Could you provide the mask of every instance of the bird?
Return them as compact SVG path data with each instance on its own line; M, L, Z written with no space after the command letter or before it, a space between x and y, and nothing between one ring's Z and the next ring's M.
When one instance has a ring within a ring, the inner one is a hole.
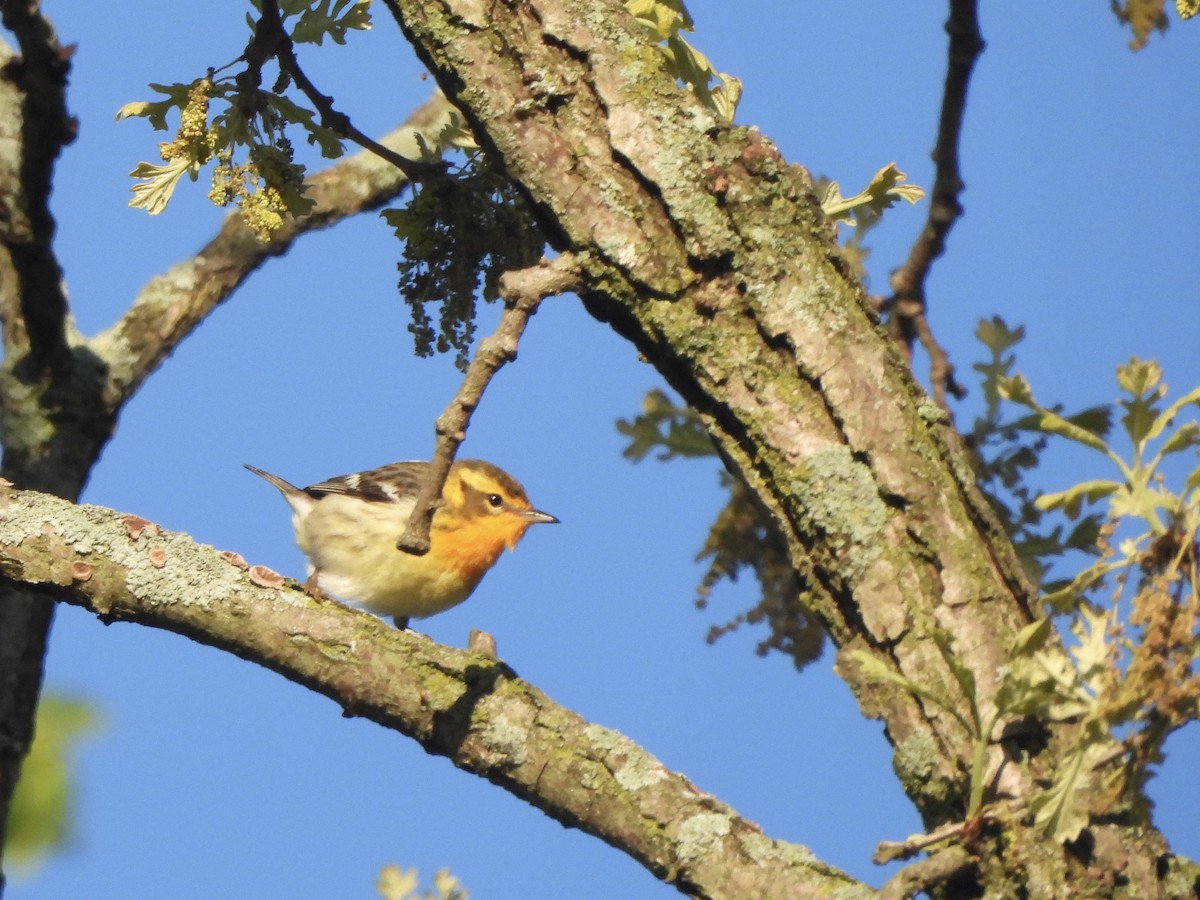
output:
M505 548L513 550L531 524L560 522L556 517L532 507L524 489L513 477L495 465L477 458L453 462L431 523L429 552L419 555L398 548L397 543L405 528L432 463L405 460L362 472L335 477L301 489L275 475L248 464L244 467L278 489L290 507L297 545L309 561L306 588L311 593L322 592L392 620L399 629L407 629L410 619L422 619L454 607L468 598Z

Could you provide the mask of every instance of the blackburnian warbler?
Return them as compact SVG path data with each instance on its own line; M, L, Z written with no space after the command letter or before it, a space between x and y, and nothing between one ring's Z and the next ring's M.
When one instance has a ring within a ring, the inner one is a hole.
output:
M531 524L559 522L555 517L533 508L520 484L503 470L483 460L460 460L452 465L430 529L430 550L421 556L397 548L397 541L405 529L430 463L416 461L398 462L365 472L336 477L301 489L276 476L251 466L245 467L277 488L290 506L297 545L309 560L307 585L383 616L393 617L398 628L405 628L409 618L426 618L465 601L505 548L512 550Z

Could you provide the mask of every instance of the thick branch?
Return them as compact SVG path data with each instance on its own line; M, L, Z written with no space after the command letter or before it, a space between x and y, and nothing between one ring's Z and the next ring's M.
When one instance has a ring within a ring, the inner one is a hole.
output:
M891 341L878 334L860 285L850 281L806 175L755 131L723 127L665 73L643 30L616 5L593 0L532 0L519 4L479 4L470 0L388 0L388 7L490 155L529 196L557 250L578 254L584 282L579 293L590 311L626 336L699 413L720 452L775 520L810 605L839 647L866 649L907 678L959 697L939 644L947 635L976 679L979 707L987 712L1012 635L1030 619L1031 592L1009 543L974 486L974 477L943 414L917 392ZM973 738L955 720L895 684L881 684L848 665L841 668L868 714L884 717L905 784L931 823L960 818Z
M977 15L977 0L950 0L950 14L945 26L949 36L948 61L936 143L932 156L936 169L927 222L914 244L906 261L890 276L893 295L884 305L890 312L888 330L904 349L910 360L914 340L918 340L930 358L930 378L935 398L943 408L947 408L946 392L961 399L966 391L957 382L948 355L935 339L928 323L925 284L933 263L944 252L947 237L955 222L964 213L958 198L964 188L959 165L959 148L969 82L975 63L985 46L980 33Z
M538 265L522 270L506 272L501 278L499 287L506 306L494 333L480 342L458 391L435 423L436 445L429 477L422 486L407 526L396 545L403 551L418 554L428 553L430 526L457 450L463 440L472 415L492 378L503 365L516 359L519 340L529 320L545 297L576 290L581 282L576 262L571 256L562 256L552 261L543 259Z
M349 715L363 716L415 739L430 753L449 757L456 766L492 781L568 826L583 829L633 857L659 877L696 897L869 897L873 892L841 873L817 862L805 848L765 838L758 828L617 733L589 723L555 703L493 658L445 647L329 601L318 601L266 570L245 567L181 534L162 531L135 518L95 507L73 505L49 496L0 487L0 576L94 611L103 619L133 621L181 633L264 666L337 701Z
M0 3L3 25L16 36L21 55L4 59L0 77L14 85L21 95L19 168L3 172L6 214L0 225L0 241L8 251L16 283L4 290L16 294L28 342L29 359L38 370L60 367L68 360L66 333L67 303L62 281L62 272L52 248L55 223L48 206L55 160L64 146L75 139L76 122L67 112L65 95L71 50L61 46L50 22L43 16L36 0ZM17 182L8 182L14 174Z

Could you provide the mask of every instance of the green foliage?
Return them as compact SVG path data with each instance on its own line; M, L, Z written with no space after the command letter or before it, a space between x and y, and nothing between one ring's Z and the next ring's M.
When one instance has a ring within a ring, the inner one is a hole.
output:
M1095 554L1101 519L1098 514L1070 517L1074 525L1059 521L1050 526L1045 509L1037 503L1037 493L1026 480L1038 465L1049 440L1040 416L1004 417L1001 384L1018 385L1012 375L1015 362L1014 348L1024 337L1024 328L1010 329L1000 317L980 321L975 334L990 354L988 360L972 366L980 375L985 409L964 434L980 487L1012 540L1028 578L1045 590L1056 590L1063 585L1045 581L1052 560L1074 550ZM1065 423L1072 432L1103 438L1111 428L1111 411L1104 407L1092 407L1066 417L1049 411L1055 424Z
M1200 652L1200 461L1172 488L1162 465L1169 456L1200 448L1200 422L1178 420L1188 407L1200 407L1200 387L1169 402L1158 364L1134 358L1117 369L1117 383L1123 395L1111 409L1094 408L1070 417L1038 403L1026 379L1012 373L1012 349L1024 336L997 318L981 323L977 335L991 353L991 360L975 367L982 375L987 409L969 435L982 485L1035 577L1044 572L1045 558L1073 549L1087 550L1097 558L1074 577L1043 594L1047 614L1024 628L1014 640L989 717L982 719L973 675L958 662L946 634L934 623L925 623L959 689L955 697L910 681L869 653L852 654L869 676L896 683L956 718L974 741L968 819L980 813L989 776L984 767L986 751L1001 725L1022 719L1073 724L1051 772L1030 799L1027 811L1034 827L1057 842L1075 841L1092 817L1120 807L1144 817L1140 790L1171 731L1200 717L1200 676L1193 669ZM1116 478L1087 480L1063 490L1038 496L1024 483L1051 438L1067 439L1103 456L1116 470ZM1078 524L1070 533L1037 531L1042 513L1055 512ZM1107 440L1116 411L1129 451L1126 458ZM1050 641L1058 614L1069 639L1065 653ZM1001 417L1002 400L1022 407L1027 413L1016 420ZM1108 603L1096 596L1106 586L1112 590Z
M95 717L91 709L83 703L46 695L38 706L34 743L24 762L9 812L7 855L17 866L28 869L33 867L47 854L62 844L69 835L71 804L71 789L68 757L74 746L84 734L95 727Z
M685 406L676 406L665 393L659 390L650 390L643 399L641 413L632 420L617 420L617 430L631 440L623 452L624 456L638 463L656 448L661 448L656 458L663 462L678 457L690 458L715 456L714 447L694 411Z
M802 590L782 540L742 481L723 471L720 476L722 486L729 491L729 500L718 513L696 559L710 561L697 589L696 606L705 610L714 590L723 581L736 582L741 573L748 570L759 583L760 599L753 607L721 625L710 626L707 639L710 644L743 624L768 623L769 635L757 645L759 656L773 649L789 655L798 670L819 657L825 640L821 626L807 612L802 601ZM618 420L617 429L631 441L622 454L638 463L656 450L659 461L715 456L715 450L697 415L690 408L675 405L662 391L651 390L643 400L641 413L632 420Z
M293 41L321 45L326 36L339 45L345 44L347 30L369 30L371 26L369 8L371 0L280 0L279 7L282 18L286 21L294 16L298 18L289 30ZM261 0L250 0L252 6L261 14L262 10Z
M455 350L458 368L467 368L467 352L473 339L476 293L481 287L483 300L491 301L499 297L499 278L506 270L530 266L540 258L546 242L522 196L505 179L489 169L477 154L461 173L425 179L406 208L387 210L381 213L405 245L399 266L399 289L413 316L408 330L413 334L416 352L420 357ZM429 305L441 305L436 326L428 311Z
M376 889L382 900L469 900L469 892L461 887L457 879L444 869L436 871L433 877L433 889L419 890L419 879L416 869L401 871L395 864L384 867L380 872L376 884Z
M890 208L900 199L913 205L926 195L920 186L904 182L907 176L896 167L895 163L889 163L874 174L866 187L858 193L848 198L842 196L838 182L832 181L827 183L821 201L823 211L832 221L844 221L852 225L856 225L856 216L865 215L875 219L885 210Z
M659 43L668 71L691 90L698 99L724 122L732 122L741 94L742 87L740 79L717 71L706 57L688 43L682 36L682 32L693 33L694 24L682 0L626 0L626 7L647 29Z
M1127 459L1105 439L1107 431L1065 419L1037 402L1027 382L1018 376L1000 377L997 386L1000 395L1029 410L1042 432L1070 440L1104 456L1117 469L1115 479L1092 479L1036 499L1039 510L1060 510L1071 519L1081 519L1085 509L1107 504L1096 544L1099 558L1063 586L1043 597L1049 612L1068 615L1068 630L1075 639L1069 664L1031 643L1013 656L1001 698L1012 711L1034 712L1052 721L1077 721L1076 738L1061 758L1050 785L1030 805L1037 825L1059 841L1075 839L1091 814L1123 801L1135 803L1149 764L1160 759L1163 742L1171 731L1200 716L1200 677L1192 669L1200 651L1200 579L1197 568L1197 535L1200 530L1200 464L1173 489L1162 467L1167 457L1200 447L1200 425L1195 420L1176 422L1187 407L1200 407L1200 387L1168 403L1158 364L1134 358L1117 369L1119 421L1130 449ZM1109 764L1099 802L1084 792L1099 768ZM1105 604L1095 595L1108 586L1112 598ZM1123 620L1119 612L1125 602L1130 610Z
M141 162L130 173L136 180L129 205L154 215L164 210L184 173L195 181L203 167L212 164L210 200L218 206L234 205L259 240L267 241L287 216L300 217L312 212L312 201L305 195L305 167L295 161L289 129L296 128L330 160L344 153L341 136L321 120L316 112L284 94L292 82L282 70L271 91L260 87L262 59L254 61L237 74L220 76L216 68L192 82L150 86L165 98L126 104L117 112L117 119L144 117L155 130L168 131L168 117L177 109L180 121L173 140L159 144L159 154L165 165ZM283 0L278 6L284 28L290 41L321 44L326 36L342 45L348 31L370 28L369 0ZM261 0L250 0L261 15Z

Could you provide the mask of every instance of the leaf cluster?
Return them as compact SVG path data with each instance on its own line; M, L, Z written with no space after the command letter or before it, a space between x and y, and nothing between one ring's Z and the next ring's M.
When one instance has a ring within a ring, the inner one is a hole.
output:
M499 298L499 278L507 270L531 266L541 257L546 242L525 200L508 181L489 167L479 153L459 173L433 177L423 181L405 208L386 210L381 214L404 244L399 264L399 289L412 314L410 330L418 356L455 351L457 367L465 370L474 333L477 293L489 302ZM439 306L436 324L429 310L430 306Z
M433 889L420 890L418 873L416 869L402 870L393 864L384 867L379 873L376 883L376 889L382 900L469 900L469 893L447 869L437 870L433 876Z
M863 190L850 197L842 196L838 181L829 181L824 186L821 202L822 209L829 220L845 222L853 227L857 224L856 217L864 216L873 224L883 212L902 200L914 205L926 195L920 186L906 182L907 175L892 162L877 171Z
M312 201L305 195L305 167L296 161L289 130L295 128L329 160L343 155L342 137L312 109L288 96L292 78L281 68L270 91L261 87L261 60L249 61L247 51L245 68L235 75L218 73L232 68L233 62L187 83L149 85L164 98L125 104L117 113L117 120L134 117L146 119L155 130L168 131L168 117L177 112L180 120L173 140L158 145L163 165L141 161L130 174L136 180L129 205L155 215L164 210L184 174L194 181L205 166L212 165L209 199L218 206L234 205L259 240L266 241L287 217L301 217L312 211ZM321 44L326 37L342 45L348 31L370 28L369 0L283 0L277 5L288 41ZM261 0L252 0L252 4L261 13ZM253 32L258 24L247 18Z
M1141 790L1151 764L1161 760L1163 743L1173 730L1200 717L1200 676L1193 669L1200 650L1200 577L1197 566L1200 502L1200 424L1194 419L1176 423L1187 407L1200 407L1200 386L1169 402L1158 364L1134 358L1117 369L1119 422L1130 449L1126 458L1106 440L1109 428L1099 418L1069 419L1037 402L1027 381L1017 374L998 378L998 395L1030 411L1040 432L1072 441L1104 456L1116 468L1116 478L1091 480L1036 498L1037 509L1062 511L1071 520L1082 520L1084 509L1106 504L1096 542L1097 559L1064 585L1042 597L1048 615L1026 627L1015 642L996 702L999 716L1031 716L1045 721L1074 723L1073 737L1046 783L1029 803L1035 826L1058 841L1074 841L1092 816L1124 803L1144 817ZM1162 467L1168 457L1191 450L1198 461L1174 488ZM1067 657L1048 643L1054 614L1066 615L1065 628L1074 639ZM1098 595L1106 586L1111 591L1107 601Z
M70 769L68 763L71 752L80 739L97 726L95 711L84 703L62 697L46 696L38 705L35 738L28 754L22 764L20 777L10 806L6 848L9 858L17 865L27 869L35 866L42 857L63 843L69 835L71 804Z
M682 0L626 0L625 6L649 32L659 44L669 73L690 89L697 98L724 123L733 122L742 89L741 81L733 76L717 71L707 58L683 38L682 32L693 33L694 24Z
M1041 415L1006 416L1000 385L1012 378L1015 364L1014 348L1024 339L1024 327L1009 328L999 316L980 321L974 334L988 352L988 360L972 365L979 374L985 409L964 434L979 485L1012 541L1028 578L1036 585L1050 591L1063 585L1046 583L1051 561L1071 551L1095 554L1101 519L1097 513L1071 517L1075 524L1048 520L1046 509L1037 503L1038 492L1027 480L1039 463L1050 436L1041 426ZM1063 417L1058 410L1052 413L1070 425L1098 435L1106 435L1111 427L1111 410L1099 405Z

